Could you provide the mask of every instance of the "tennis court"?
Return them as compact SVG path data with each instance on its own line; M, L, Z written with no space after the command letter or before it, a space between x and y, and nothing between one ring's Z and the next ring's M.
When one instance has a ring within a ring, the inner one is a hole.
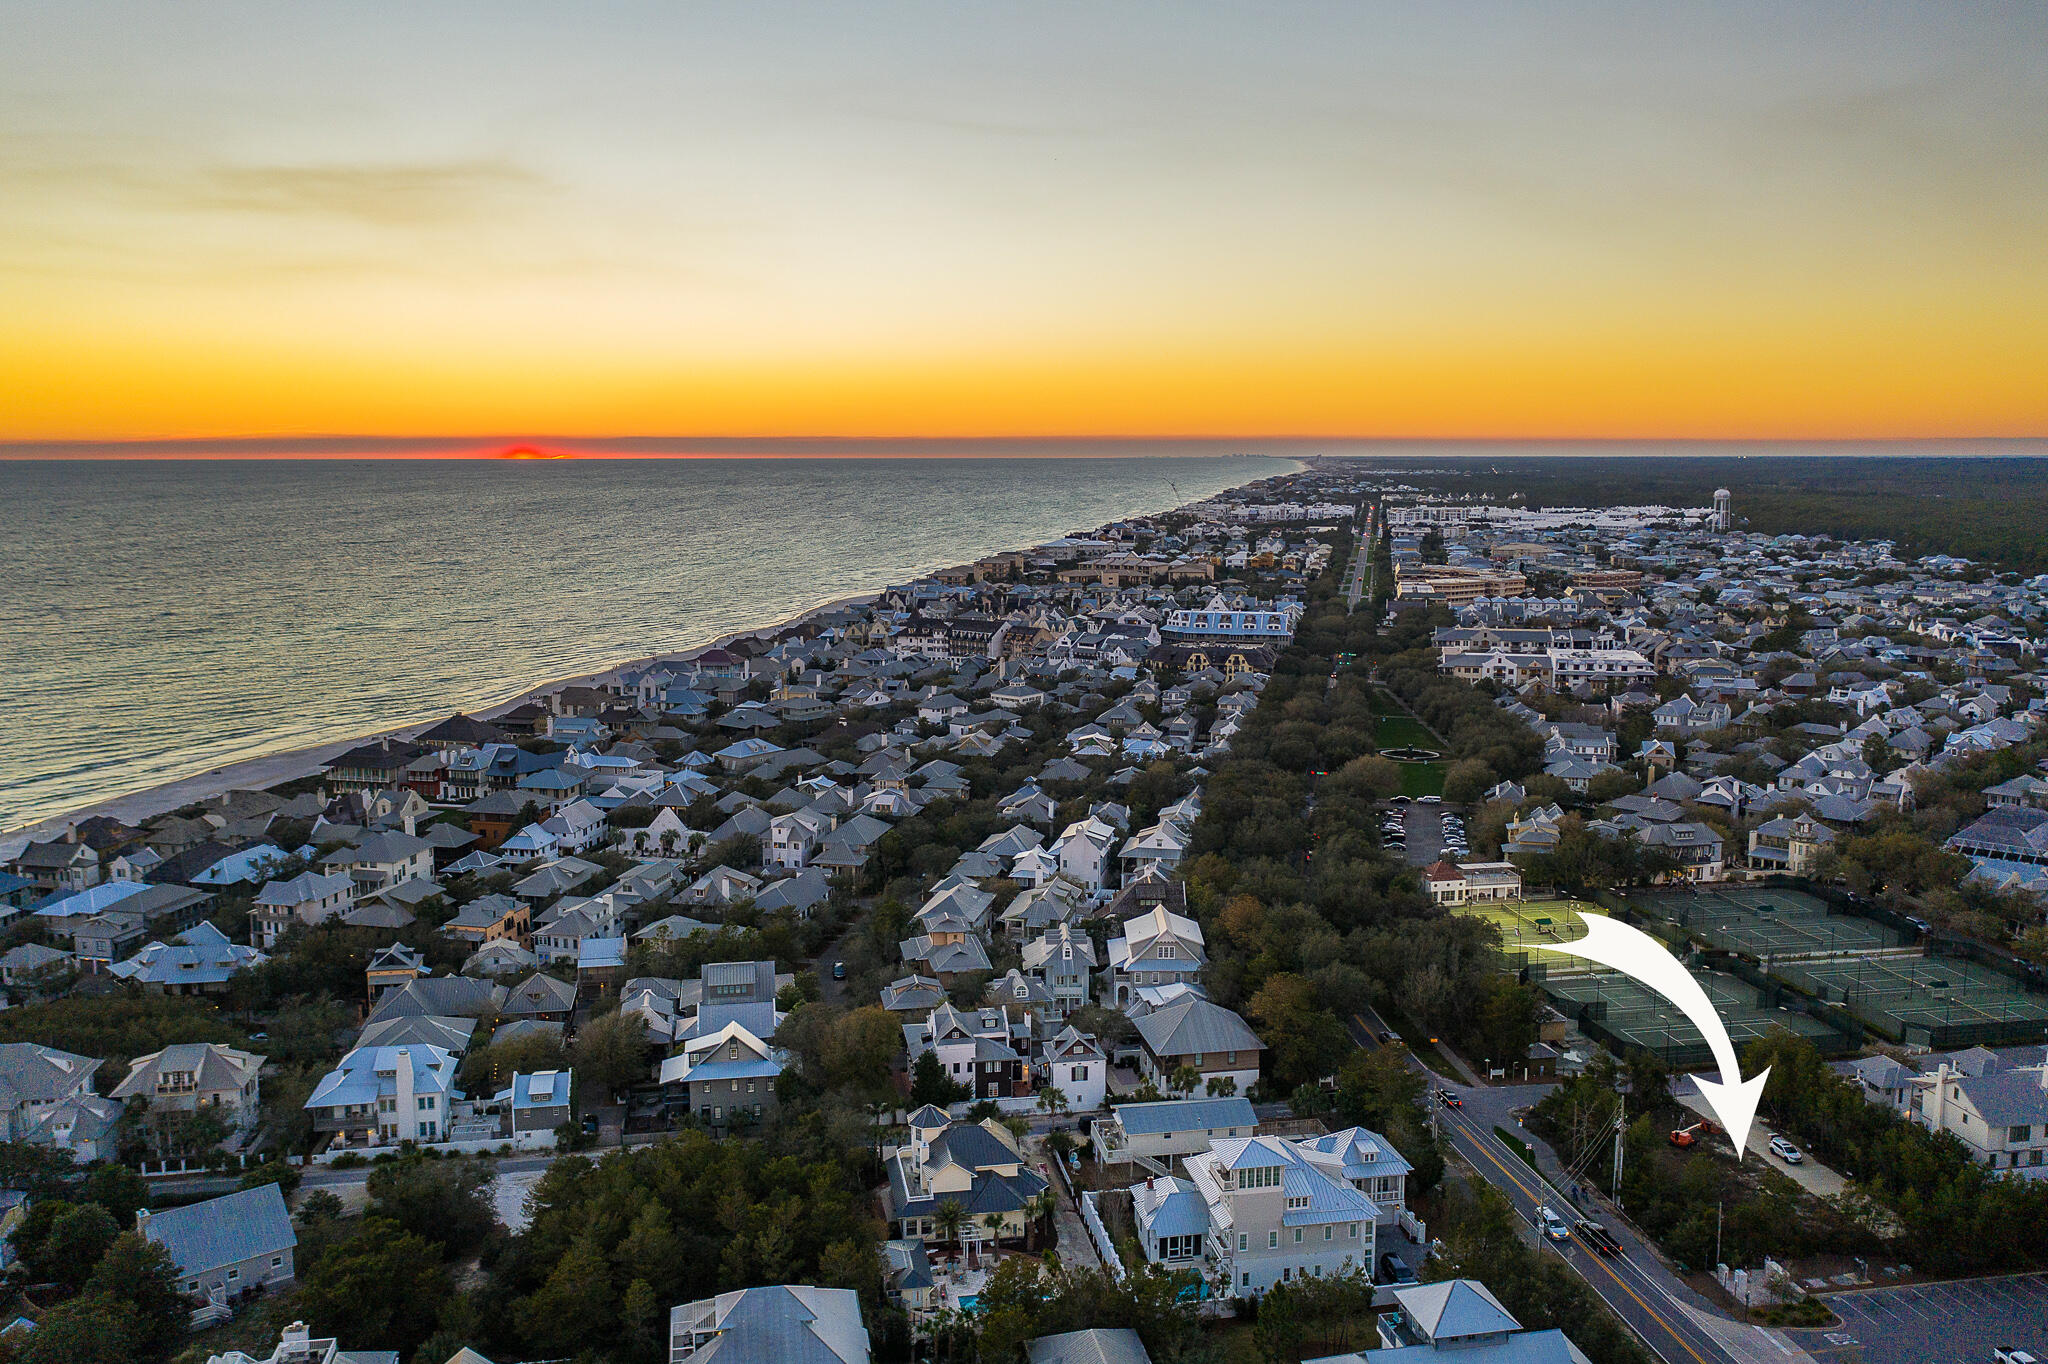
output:
M1712 1058L1711 1049L1696 1028L1670 1002L1619 972L1600 970L1569 975L1543 977L1538 983L1562 1011L1579 1019L1582 1029L1597 1038L1606 1032L1619 1047L1644 1049L1677 1066L1706 1065ZM1737 1049L1775 1030L1791 1031L1828 1051L1840 1050L1841 1037L1825 1024L1803 1013L1772 1008L1761 1002L1760 989L1724 973L1697 970L1691 973L1708 995Z
M1900 1039L1907 1029L1926 1029L1931 1037L1960 1043L2008 1037L2013 1041L2039 1040L2048 1023L2048 996L2029 993L2014 980L1990 968L1959 958L1916 956L1862 956L1774 965L1772 973L1825 1001L1842 1004L1865 1023Z
M1830 913L1824 899L1789 887L1673 887L1629 893L1628 902L1646 912L1666 919L1706 939L1711 945L1758 959L1870 952L1908 945L1903 935L1880 923L1852 915Z
M1451 912L1491 922L1500 933L1503 949L1512 952L1539 945L1556 945L1585 937L1584 914L1606 915L1598 905L1576 900L1510 901L1474 903L1456 907ZM1575 958L1549 956L1552 971L1569 970Z

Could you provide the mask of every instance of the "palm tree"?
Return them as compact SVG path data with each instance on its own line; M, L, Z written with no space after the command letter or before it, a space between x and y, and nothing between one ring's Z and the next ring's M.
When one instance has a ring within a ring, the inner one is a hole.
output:
M991 1212L983 1215L982 1222L988 1233L988 1238L992 1247L999 1242L1005 1219L1001 1213Z
M1172 1071L1168 1078L1168 1085L1171 1090L1180 1095L1189 1094L1202 1083L1201 1074L1194 1066L1183 1064Z
M1235 1078L1230 1076L1217 1076L1209 1079L1206 1086L1207 1092L1211 1097L1227 1097L1235 1094L1237 1087Z
M1068 1107L1068 1100L1062 1089L1053 1085L1047 1085L1039 1090L1037 1096L1037 1106L1042 1113L1057 1114L1066 1111Z
M968 1220L968 1214L958 1199L948 1197L941 1201L934 1212L934 1223L943 1240L957 1244L963 1227Z

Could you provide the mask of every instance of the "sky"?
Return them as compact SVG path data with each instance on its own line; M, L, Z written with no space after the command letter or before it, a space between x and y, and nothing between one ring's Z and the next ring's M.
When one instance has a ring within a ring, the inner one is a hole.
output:
M0 3L0 442L346 435L857 437L1255 436L1851 439L2048 436L2048 6L2032 4L1105 3L376 3Z

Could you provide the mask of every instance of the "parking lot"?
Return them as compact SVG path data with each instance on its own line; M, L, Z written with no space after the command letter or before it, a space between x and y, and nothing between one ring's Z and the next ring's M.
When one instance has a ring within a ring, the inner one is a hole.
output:
M1463 850L1446 847L1444 818L1447 812L1454 821L1462 821L1462 816L1440 804L1417 802L1389 805L1382 813L1382 843L1397 837L1405 839L1406 847L1399 850L1411 866L1428 866L1446 855L1455 858L1468 856ZM1398 824L1401 832L1394 834L1389 832L1390 824ZM1457 831L1463 837L1462 822Z
M1815 1359L1850 1364L1988 1364L1995 1346L2018 1346L2048 1359L2048 1276L2029 1275L1830 1294L1823 1299L1842 1321L1838 1328L1788 1332Z

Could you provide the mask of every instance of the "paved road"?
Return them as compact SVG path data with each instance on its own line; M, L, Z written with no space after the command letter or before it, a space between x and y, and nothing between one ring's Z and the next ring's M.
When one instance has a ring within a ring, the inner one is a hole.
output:
M1466 1097L1466 1110L1439 1110L1444 1140L1505 1195L1530 1226L1529 1241L1563 1257L1665 1364L1717 1364L1738 1359L1704 1330L1685 1306L1671 1293L1665 1275L1647 1250L1624 1226L1602 1218L1623 1243L1623 1255L1610 1260L1589 1250L1576 1240L1561 1244L1540 1237L1535 1230L1535 1208L1546 1203L1570 1219L1569 1203L1492 1132L1492 1115ZM1474 1092L1454 1086L1464 1096Z
M812 965L820 984L822 1001L836 1006L845 1003L848 982L833 979L833 963L845 960L848 945L855 936L864 930L869 906L864 900L859 906L848 926L837 939L823 949Z
M1430 1080L1433 1089L1446 1089L1460 1097L1461 1109L1433 1109L1444 1142L1506 1196L1528 1226L1528 1241L1562 1257L1664 1364L1811 1364L1811 1357L1783 1334L1741 1324L1715 1311L1670 1272L1643 1241L1594 1194L1581 1189L1585 1214L1606 1225L1623 1245L1622 1256L1609 1260L1573 1241L1562 1246L1540 1237L1533 1220L1536 1206L1548 1203L1571 1221L1580 1214L1556 1186L1563 1175L1554 1153L1540 1141L1529 1137L1544 1175L1533 1169L1493 1133L1494 1125L1517 1131L1513 1109L1536 1103L1551 1086L1476 1086L1449 1082L1423 1068L1411 1055L1410 1062ZM1354 1019L1353 1040L1370 1047L1385 1023L1375 1014Z
M2048 1275L2023 1275L1833 1293L1821 1298L1842 1319L1836 1328L1791 1333L1800 1345L1827 1364L1988 1364L1996 1346L2017 1346L2048 1360Z

